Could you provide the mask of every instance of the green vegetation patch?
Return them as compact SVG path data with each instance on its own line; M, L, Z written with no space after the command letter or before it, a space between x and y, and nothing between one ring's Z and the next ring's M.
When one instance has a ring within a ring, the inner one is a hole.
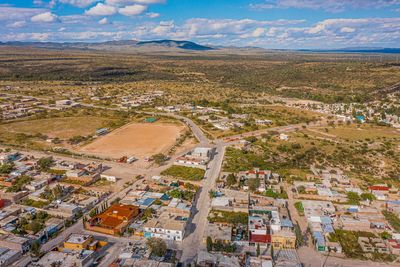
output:
M400 232L400 220L394 213L387 211L383 211L383 215L384 215L386 219L389 223L395 230L396 232Z
M195 192L188 190L181 190L177 188L167 192L167 194L168 196L174 198L182 199L190 202L193 200L196 193L197 192Z
M248 221L248 214L243 212L234 212L222 211L212 210L209 215L207 220L211 223L221 222L225 223L229 223L235 225L239 224L246 225L247 225Z
M294 204L294 205L298 212L300 216L304 216L304 208L302 204L302 202L297 202L295 203Z
M281 187L281 192L276 192L271 189L268 189L265 193L265 194L267 197L271 197L275 199L288 199L288 196L286 191L282 188Z
M373 253L364 253L361 247L358 242L358 237L367 237L372 238L376 237L374 233L369 232L357 231L349 231L337 229L335 233L331 233L328 239L332 242L340 242L341 245L346 256L350 258L354 258L364 260L370 259L376 261L392 261L397 257L390 254L384 254L375 252Z
M205 171L201 169L183 166L181 166L174 165L160 173L162 174L160 175L171 176L178 179L189 180L198 181L203 179L205 174Z
M267 169L267 165L264 160L263 157L253 152L244 151L239 149L228 147L225 154L225 163L223 167L225 172L233 172L233 173L241 171L249 170L255 168Z
M42 208L50 204L50 202L48 201L43 201L35 200L28 198L26 199L21 203L24 205L33 207L38 208Z
M42 211L40 211L35 214L19 218L18 222L14 231L14 233L19 234L25 234L30 232L31 233L35 234L37 233L45 227L45 223L50 217L51 216L47 213Z
M32 177L23 175L24 176L20 176L15 179L14 183L11 187L7 188L7 192L18 192L22 190L23 189L25 185L32 181L33 179Z

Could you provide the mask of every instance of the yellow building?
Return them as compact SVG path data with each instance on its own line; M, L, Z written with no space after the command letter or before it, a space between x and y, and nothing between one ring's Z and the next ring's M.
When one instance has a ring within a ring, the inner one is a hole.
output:
M85 234L71 234L68 238L64 243L64 247L65 249L78 250L88 250L86 249L95 250L96 248L97 247L93 244L93 236Z
M296 247L296 234L291 231L287 230L283 230L272 234L272 245L274 249L295 249Z

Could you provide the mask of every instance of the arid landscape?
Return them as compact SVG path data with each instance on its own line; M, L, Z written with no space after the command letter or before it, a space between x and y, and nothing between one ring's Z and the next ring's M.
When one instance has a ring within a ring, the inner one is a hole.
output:
M361 267L399 267L400 261L400 0L185 0L3 0L0 7L0 267Z
M79 152L82 152L110 158L119 158L123 156L134 156L141 159L160 153L165 153L173 146L184 130L184 126L169 124L162 124L156 123L152 124L148 123L131 123L120 128L105 136L98 137L95 141L79 149Z

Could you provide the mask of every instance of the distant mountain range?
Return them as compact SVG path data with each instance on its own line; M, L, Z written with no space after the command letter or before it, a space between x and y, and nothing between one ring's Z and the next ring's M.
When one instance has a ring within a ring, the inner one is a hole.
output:
M3 45L25 47L31 47L51 49L68 49L91 50L101 50L119 52L164 52L173 51L177 52L182 51L210 51L214 50L231 51L252 51L256 52L271 51L270 49L265 49L257 47L243 47L221 46L208 46L189 41L165 40L144 41L126 40L121 40L119 41L109 41L96 43L92 42L67 42L63 43L51 42L0 42L0 46ZM318 53L375 53L396 54L400 53L400 48L367 47L350 47L352 48L329 49L300 49L294 50L276 49L272 49L272 51L313 52Z
M393 48L373 47L350 47L350 48L330 49L301 49L296 51L311 52L334 53L376 53L395 54L400 53L400 48Z
M189 41L164 40L146 41L124 40L119 41L110 41L97 43L83 42L67 42L63 43L51 42L6 42L4 43L0 42L0 45L17 46L22 46L42 48L55 49L83 49L106 50L179 50L202 51L216 50L217 48L202 45Z

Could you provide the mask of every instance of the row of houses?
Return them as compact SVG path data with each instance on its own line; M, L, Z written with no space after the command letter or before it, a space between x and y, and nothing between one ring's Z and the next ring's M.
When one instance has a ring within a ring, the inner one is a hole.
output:
M287 211L287 202L284 200L275 199L268 197L239 192L232 190L221 190L221 195L212 199L211 208L211 222L207 225L206 237L210 236L215 242L219 240L225 243L234 243L240 245L246 245L253 246L258 245L264 247L272 246L278 249L294 249L296 246L296 236L294 232L294 226ZM230 216L243 216L243 213L248 218L246 224L242 222L238 224L226 222L223 218L219 219L219 216L223 216L227 214Z
M319 102L307 103L301 103L297 102L287 104L290 106L297 108L314 111L330 115L333 114L340 120L344 122L351 122L356 121L362 123L370 121L375 121L389 125L395 128L400 128L400 118L398 115L387 112L389 110L395 110L399 107L396 99L398 99L398 95L394 94L387 95L387 97L384 102L379 100L366 103L362 105L358 103L340 103L328 104ZM382 112L384 109L386 112Z
M105 197L109 193L93 188L88 188L81 184L72 183L65 183L65 178L78 178L92 175L94 180L105 169L102 164L94 163L84 164L77 162L68 162L52 158L37 158L31 155L9 150L5 150L0 153L0 165L7 167L5 173L0 178L0 183L3 187L0 191L0 261L7 263L19 259L22 254L26 253L34 242L45 243L58 233L64 230L67 224L76 221L85 212L89 210ZM42 164L46 164L47 168L43 168Z
M111 235L133 235L146 238L156 237L171 241L182 242L185 235L186 224L190 216L191 208L191 201L187 199L172 197L170 192L186 192L185 183L177 182L169 182L158 177L154 180L144 180L136 189L131 191L122 199L117 203L100 211L98 209L96 215L85 222L85 229Z

